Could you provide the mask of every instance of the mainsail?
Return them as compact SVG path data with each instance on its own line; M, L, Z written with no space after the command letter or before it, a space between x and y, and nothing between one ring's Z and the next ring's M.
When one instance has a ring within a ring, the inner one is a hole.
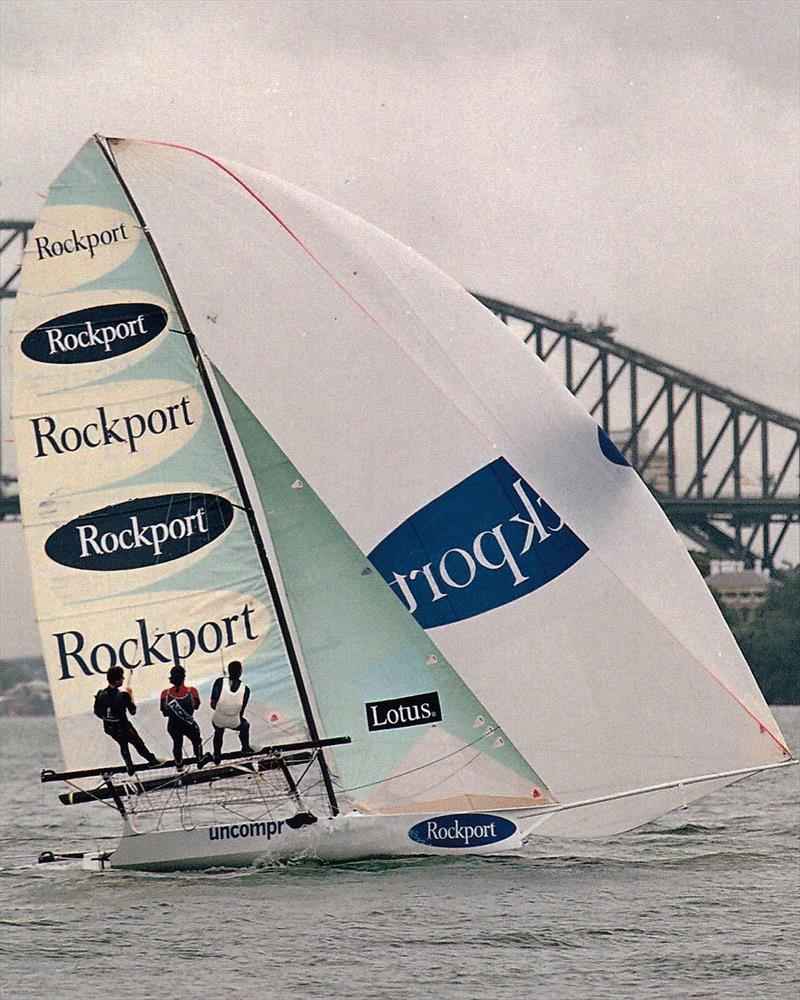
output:
M539 360L470 296L413 252L361 220L267 175L182 147L124 140L90 141L57 182L32 239L14 329L18 377L15 407L23 506L42 634L66 754L83 761L93 744L70 750L87 727L86 711L98 669L146 645L142 622L206 684L229 651L247 659L248 682L258 672L262 719L275 716L292 735L318 723L322 734L354 737L335 757L342 792L363 810L473 809L587 799L786 760L785 742L709 592L652 496L591 418ZM640 824L728 779L666 789L563 815L553 832L608 833ZM278 630L232 460L219 435L227 430L235 442L288 607L286 625ZM148 562L111 571L132 517L154 529L140 535ZM140 662L136 677L153 697L164 673ZM122 441L94 443L115 416ZM205 358L217 373L213 390L197 377ZM161 524L181 535L154 552ZM164 431L150 428L148 412L164 413ZM286 654L296 643L302 676ZM311 710L302 705L302 683L308 683Z
M13 415L20 470L21 511L31 565L38 620L65 765L72 770L107 764L112 746L92 712L93 698L111 665L129 670L138 706L137 725L149 746L163 752L166 735L157 699L172 665L185 664L189 682L207 699L212 682L229 659L243 660L254 700L255 740L308 739L308 729L238 486L178 309L134 210L97 142L90 140L53 185L28 247L11 335L15 369Z

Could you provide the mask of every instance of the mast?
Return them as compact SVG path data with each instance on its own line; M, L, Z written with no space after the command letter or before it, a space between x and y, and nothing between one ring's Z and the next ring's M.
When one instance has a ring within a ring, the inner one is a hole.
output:
M107 144L114 140L95 135L95 140L124 193L147 241L173 303L188 343L235 479L264 576L273 604L297 691L311 740L320 743L320 736L291 632L274 571L271 565L237 456L212 382L185 312L151 233L131 193L118 168L112 152ZM319 747L317 756L332 815L339 815L339 809L324 751Z

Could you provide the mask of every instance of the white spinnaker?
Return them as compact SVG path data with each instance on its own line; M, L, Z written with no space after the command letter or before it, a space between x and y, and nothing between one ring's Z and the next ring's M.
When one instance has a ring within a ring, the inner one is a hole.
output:
M415 512L489 463L505 457L590 548L586 556L543 588L490 611L431 630L434 641L560 800L579 799L681 778L780 761L788 756L779 729L727 627L680 541L635 473L603 456L592 419L536 357L464 291L405 246L341 210L264 174L180 148L126 141L113 144L119 167L155 239L203 348L364 552L369 552ZM620 828L643 822L674 804L656 795L626 805ZM687 800L703 793L699 787L687 791Z

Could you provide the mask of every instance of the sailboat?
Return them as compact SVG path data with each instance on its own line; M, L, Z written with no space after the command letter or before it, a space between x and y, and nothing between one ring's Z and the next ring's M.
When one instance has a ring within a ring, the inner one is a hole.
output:
M21 508L42 645L57 721L64 770L43 770L42 780L66 782L62 803L118 810L123 832L103 864L140 869L204 868L299 858L342 861L381 856L512 853L537 836L603 837L634 828L746 775L795 763L738 647L688 554L645 485L604 432L539 359L473 297L408 248L340 208L256 170L177 144L93 136L54 181L26 250L9 345L14 367L13 423L19 459ZM229 751L213 766L191 758L180 772L171 760L126 771L91 707L108 668L122 666L136 695L136 728L157 753L169 746L158 700L172 666L183 666L203 703L197 718L208 741L210 687L233 658L243 663L254 755Z

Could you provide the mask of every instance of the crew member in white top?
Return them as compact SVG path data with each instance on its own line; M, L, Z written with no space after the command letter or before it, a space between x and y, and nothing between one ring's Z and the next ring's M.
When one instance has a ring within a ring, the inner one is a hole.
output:
M220 677L216 679L212 688L210 703L212 709L213 739L213 757L215 765L220 763L225 729L238 731L243 753L253 753L249 740L250 724L243 716L250 697L250 688L241 681L242 665L239 661L231 661L228 665L228 677Z

